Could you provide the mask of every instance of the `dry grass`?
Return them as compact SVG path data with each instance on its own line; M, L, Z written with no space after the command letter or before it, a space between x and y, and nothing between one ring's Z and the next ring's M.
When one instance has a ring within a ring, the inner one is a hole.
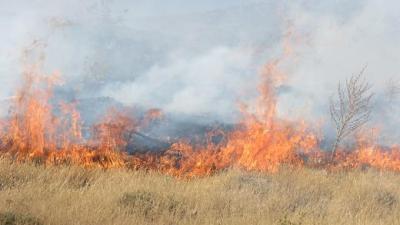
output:
M0 159L0 224L137 224L230 224L271 224L286 225L329 224L400 224L400 175L387 172L367 171L357 171L331 174L321 171L307 169L299 170L283 169L281 173L270 175L241 172L237 170L227 171L211 177L188 181L178 180L161 174L153 173L113 170L106 171L98 170L86 170L74 167L47 167L24 164L16 164L6 159Z

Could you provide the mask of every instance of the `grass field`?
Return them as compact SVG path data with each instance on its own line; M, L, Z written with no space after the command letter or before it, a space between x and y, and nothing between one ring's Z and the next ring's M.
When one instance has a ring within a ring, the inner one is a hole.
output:
M326 224L380 224L385 225L400 224L400 175L388 172L369 171L355 171L330 174L324 171L305 169L297 170L283 169L277 174L269 174L248 173L233 169L210 177L190 180L180 180L153 172L117 170L87 170L76 167L45 167L28 164L16 164L7 159L0 159L0 224L146 224L183 224L187 225L194 224L265 224L291 225Z

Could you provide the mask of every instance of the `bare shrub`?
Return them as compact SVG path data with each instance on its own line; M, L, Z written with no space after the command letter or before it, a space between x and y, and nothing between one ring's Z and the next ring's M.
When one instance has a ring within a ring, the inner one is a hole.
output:
M365 70L365 66L358 75L353 75L350 79L346 81L344 87L340 82L338 86L338 100L330 99L330 115L336 127L336 138L331 150L331 159L333 159L337 149L341 142L349 135L357 130L370 120L371 110L371 100L373 96L371 92L371 85L367 82L363 76Z

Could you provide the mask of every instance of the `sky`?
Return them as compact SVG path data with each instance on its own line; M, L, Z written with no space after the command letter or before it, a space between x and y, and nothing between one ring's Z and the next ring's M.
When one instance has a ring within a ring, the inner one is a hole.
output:
M283 90L279 94L279 110L282 115L327 120L328 99L335 94L337 83L358 72L367 65L365 75L369 82L373 84L378 114L384 113L394 121L399 122L395 115L400 111L395 103L385 107L385 90L389 84L400 80L399 68L400 28L400 2L393 0L382 1L378 0L331 1L325 0L276 1L270 0L206 0L202 1L174 0L121 1L91 0L84 1L20 0L12 1L0 0L0 99L8 99L18 85L22 68L27 62L22 60L23 51L29 49L30 60L35 61L35 52L42 52L45 56L45 73L60 71L66 81L62 93L78 98L108 97L127 105L136 105L147 108L158 107L172 113L207 116L217 120L230 121L237 119L237 103L255 97L261 67L273 59L281 57L287 31L292 33L290 46L294 54L281 65L287 76Z

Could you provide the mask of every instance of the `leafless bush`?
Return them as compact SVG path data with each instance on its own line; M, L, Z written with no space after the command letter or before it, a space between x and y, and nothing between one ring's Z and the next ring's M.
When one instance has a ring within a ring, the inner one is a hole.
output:
M336 126L336 139L332 147L331 158L332 160L334 158L337 148L344 138L351 134L368 122L371 114L371 99L373 95L371 92L371 85L367 82L363 76L365 70L365 66L358 75L355 75L345 82L345 87L339 82L338 89L338 99L335 100L331 97L330 106L330 115Z

